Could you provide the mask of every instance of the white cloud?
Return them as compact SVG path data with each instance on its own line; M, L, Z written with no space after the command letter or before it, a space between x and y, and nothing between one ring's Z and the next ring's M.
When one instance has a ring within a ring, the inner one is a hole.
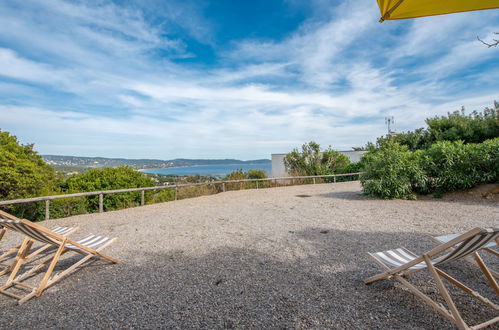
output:
M498 96L494 81L499 75L499 69L493 68L486 72L467 73L468 68L495 62L494 51L470 39L471 31L448 41L446 37L469 25L482 34L493 26L495 16L487 13L485 21L476 13L468 20L459 15L413 21L377 23L377 10L373 1L346 2L322 11L320 21L311 17L282 40L257 39L243 40L219 48L213 40L208 22L189 4L165 16L168 20L160 25L151 24L142 10L125 8L107 1L86 3L53 0L29 2L37 8L27 8L16 15L8 3L0 3L0 42L0 75L6 79L0 104L1 129L9 130L26 142L34 142L42 153L148 158L201 157L238 157L243 159L269 157L270 153L285 152L311 140L340 149L363 145L384 133L383 116L396 116L396 129L405 130L423 126L425 118L458 109L464 104L470 111L489 105ZM204 38L218 57L216 64L179 64L172 58L191 56L187 41L164 30L180 22L192 8L195 13L192 20L181 24L197 41ZM482 89L466 89L467 82L447 80L450 74L464 74ZM41 22L37 12L52 14L53 20ZM152 8L159 8L160 3L152 1Z

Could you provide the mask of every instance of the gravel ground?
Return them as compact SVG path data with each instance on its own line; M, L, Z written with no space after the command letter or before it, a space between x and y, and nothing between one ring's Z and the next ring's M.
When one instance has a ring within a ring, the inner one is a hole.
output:
M80 225L81 230L72 236L78 238L90 232L115 236L120 239L104 251L121 259L122 263L115 265L99 261L90 264L49 289L40 297L20 306L7 296L0 296L0 329L24 328L231 328L235 327L256 328L453 329L448 322L397 283L385 281L366 286L361 281L381 271L365 253L403 246L419 254L434 246L426 235L465 231L477 226L499 226L499 204L488 201L404 201L398 200L386 201L371 199L361 195L359 182L347 182L228 192L220 194L99 214L83 215L41 223L49 228L58 225ZM498 300L478 269L464 262L442 266L448 272L479 291L497 304ZM494 316L493 312L465 294L452 290L453 295L466 320L473 324ZM421 274L408 278L426 293L433 296L437 289L427 274ZM1 248L12 246L20 237L8 232ZM486 258L492 268L499 269L499 261ZM68 256L61 265L78 259L73 256Z

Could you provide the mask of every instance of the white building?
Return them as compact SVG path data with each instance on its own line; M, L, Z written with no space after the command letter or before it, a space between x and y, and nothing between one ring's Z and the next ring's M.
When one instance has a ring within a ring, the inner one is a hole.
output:
M271 172L272 177L285 177L290 175L286 171L284 163L284 158L287 154L272 154L272 174ZM349 158L350 162L358 162L366 151L355 151L338 151Z

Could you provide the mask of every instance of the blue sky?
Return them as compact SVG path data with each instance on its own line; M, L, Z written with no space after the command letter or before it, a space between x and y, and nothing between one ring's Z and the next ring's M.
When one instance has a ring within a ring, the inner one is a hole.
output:
M477 41L476 36L490 41L499 30L499 9L399 21L378 22L379 11L374 0L343 1L309 0L260 1L222 0L65 1L61 0L0 1L0 129L11 132L24 143L35 143L35 149L44 154L138 158L236 158L243 159L270 158L270 153L283 153L312 140L340 151L363 145L386 132L384 116L395 116L395 129L402 131L424 126L424 119L466 107L467 111L480 110L499 99L499 48L488 48Z

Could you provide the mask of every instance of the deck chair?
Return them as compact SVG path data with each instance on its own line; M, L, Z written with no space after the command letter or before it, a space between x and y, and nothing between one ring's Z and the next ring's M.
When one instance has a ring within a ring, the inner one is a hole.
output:
M492 248L496 248L499 243L499 236L495 241L491 241L483 246L480 251L484 251L497 257L499 257L499 252L498 252ZM447 234L449 235L434 236L430 236L430 239L440 244L449 242L451 240L461 235L462 234ZM468 256L463 259L465 260L476 266L479 266L476 261L472 257ZM491 273L494 277L499 278L499 273L491 269L490 270Z
M469 294L499 313L499 306L449 275L437 267L443 264L461 259L467 256L473 256L497 295L499 295L499 288L497 283L482 259L476 252L488 243L497 239L499 235L499 228L484 229L480 228L475 228L439 246L424 254L418 256L407 249L402 247L397 249L374 253L369 253L375 262L386 270L382 273L364 280L365 284L370 284L376 281L393 278L398 281L411 292L416 295L460 329L478 329L499 322L499 315L474 327L470 327L465 323L444 284L442 278ZM405 279L408 275L425 270L428 270L435 281L440 294L446 302L448 309L438 303L423 293Z
M18 304L21 304L36 296L40 296L43 291L63 278L76 270L79 266L93 258L101 258L117 264L119 260L99 252L104 248L114 242L116 238L91 235L79 241L74 241L34 223L27 220L22 220L0 210L0 224L9 229L20 233L26 236L18 251L17 262L14 266L5 284L0 287L0 293L18 300ZM36 241L53 246L56 250L52 257L40 263L24 273L18 275L23 262L28 255L29 250L34 241ZM66 269L57 274L52 275L57 264L61 256L68 252L75 252L84 256L82 258ZM24 281L40 270L48 266L42 278L36 286L28 285ZM7 290L15 287L26 290L32 290L24 296L19 296Z
M4 228L1 224L0 227L0 242L5 234L6 230L6 228ZM0 258L0 267L8 267L8 265L4 263L1 262L2 258ZM3 253L0 249L0 254L1 252L3 256Z
M15 258L21 246L19 245L5 252L4 253L0 252L0 276L1 276L11 271L15 263L19 261ZM79 227L54 227L52 231L63 236L67 236L79 230ZM32 252L27 255L24 261L25 262L54 246L49 244L45 244L37 248ZM7 229L4 226L0 225L0 239L1 241Z

